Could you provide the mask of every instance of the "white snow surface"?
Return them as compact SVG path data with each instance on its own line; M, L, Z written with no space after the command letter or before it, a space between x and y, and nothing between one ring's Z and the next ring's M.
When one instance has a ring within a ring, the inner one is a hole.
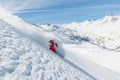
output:
M38 29L40 28L34 28L36 27L27 23L26 23L17 17L14 16L10 14L5 13L4 11L0 11L0 80L95 80L88 75L84 73L84 72L74 68L74 67L69 64L62 59L62 58L51 52L47 49L47 45L44 45L42 44L43 40L46 41L46 35L48 41L51 38L48 36L47 35L52 33L45 32L41 30ZM58 38L53 34L52 38L54 38L57 40ZM39 31L39 37L34 34L36 34L38 35L38 33L34 33L37 32ZM45 44L47 44L46 42ZM36 40L37 39L39 40Z
M107 48L110 49L119 50L119 26L113 28L113 27L110 26L113 25L119 24L119 16L109 16L99 20L95 21L87 21L83 23L78 23L64 24L60 26L50 25L37 25L37 26L29 24L25 22L21 19L16 16L13 15L6 12L2 9L0 9L0 80L120 80L120 61L119 57L120 57L119 51L117 52L110 50L104 49ZM59 47L57 51L59 55L52 53L49 49L49 45L48 41L52 39L54 39L58 43ZM93 43L98 44L104 47L106 47L105 48L101 48L100 46L92 44ZM116 36L111 37L113 36L111 35L117 32ZM100 27L104 25L105 26L106 24L106 27ZM108 23L110 27L108 29ZM113 18L116 17L115 19ZM93 42L91 43L88 42Z
M67 60L71 61L72 62L87 72L98 80L119 80L120 78L120 53L118 53L102 49L102 48L96 46L89 43L83 43L79 45L70 44L68 45L64 45L64 49L66 49L66 56Z

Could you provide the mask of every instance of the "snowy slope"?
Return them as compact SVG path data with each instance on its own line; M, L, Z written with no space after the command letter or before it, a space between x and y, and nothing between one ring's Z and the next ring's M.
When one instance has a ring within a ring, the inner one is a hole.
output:
M120 78L120 52L118 52L110 50L100 47L100 46L89 43L87 43L91 40L89 38L84 36L83 34L82 36L74 29L68 28L64 28L60 26L58 26L45 24L43 25L36 25L40 28L46 31L54 32L55 33L64 41L64 45L63 46L65 50L66 56L65 58L70 61L72 62L89 73L90 74L97 79L102 80L119 80Z
M0 80L93 80L93 79L83 72L70 66L70 65L56 55L47 50L44 45L42 45L38 40L37 42L34 36L31 36L32 35L32 32L30 33L31 32L26 29L27 28L21 29L26 25L28 26L27 22L25 25L19 25L18 27L18 23L14 23L14 22L18 21L13 19L16 19L13 17L14 18L1 14L3 15L0 15L0 53ZM36 28L31 29L30 24L29 28L32 30L30 31L34 31ZM30 36L29 36L27 35L29 34L24 31L28 31ZM12 23L12 20L14 20L14 21ZM8 21L10 20L11 18L11 21ZM24 23L23 21L22 23ZM22 30L23 32L21 32Z
M41 28L46 31L48 31L56 33L60 38L60 35L65 44L63 45L65 50L67 51L67 50L70 52L66 52L66 56L69 56L71 51L72 53L70 54L74 55L72 54L76 54L77 56L81 56L86 58L96 63L97 64L99 64L107 68L116 72L120 73L120 52L112 51L113 50L108 50L97 45L95 45L87 42L91 41L87 38L87 37L79 35L76 30L75 30L68 28L67 29L62 27L53 25L49 25L45 24L44 26L46 27L43 27L43 25L37 25ZM68 46L68 48L65 47ZM73 56L76 57L75 55ZM74 46L71 46L72 45Z
M25 35L33 39L37 42L39 43L45 48L49 50L49 40L53 39L54 40L60 44L58 50L61 56L65 56L64 51L64 49L63 51L61 44L62 46L62 42L57 36L56 37L54 33L50 32L43 31L42 29L38 28L35 26L31 24L29 24L25 22L21 19L18 17L8 13L2 9L0 9L1 13L0 15L0 19L1 19L10 24L13 25L14 28L24 35Z
M93 45L89 43L85 42L86 43L78 44L80 45L70 44L64 45L64 49L66 50L66 59L72 62L84 70L85 70L91 75L97 79L100 80L120 80L120 54L115 52L106 50L99 47L95 45Z
M82 41L92 41L92 38L90 38L90 35L86 35L83 30L83 33L79 33L78 28L76 31L75 27L71 28L70 26L66 27L62 25L62 27L57 26L53 25L37 25L37 27L33 25L29 24L25 22L19 18L8 13L1 9L0 8L1 13L0 14L0 31L0 56L0 73L1 79L8 80L37 80L96 80L94 79L101 80L111 80L115 79L116 80L120 80L119 67L119 54L115 55L113 55L117 52L114 53L110 51L105 50L92 44L87 43L85 44L79 43ZM57 50L60 55L64 56L64 58L62 58L57 55L52 53L48 48L48 42L51 38L52 39L56 40L59 44L59 49ZM111 55L115 57L112 59L116 59L112 62L107 62L111 59ZM104 55L106 55L104 59L103 61L102 59ZM105 53L111 53L110 57L109 54L103 54ZM89 22L85 22L86 25ZM115 69L117 64L117 69ZM118 62L115 61L118 60ZM100 54L103 53L102 55ZM103 62L106 61L105 63Z
M77 32L80 36L84 36L89 38L90 40L90 42L101 45L102 46L109 49L120 50L120 15L108 15L110 16L106 16L100 19L93 21L87 21L80 23L74 22L69 24L65 24L61 25L64 29L65 28L77 31Z

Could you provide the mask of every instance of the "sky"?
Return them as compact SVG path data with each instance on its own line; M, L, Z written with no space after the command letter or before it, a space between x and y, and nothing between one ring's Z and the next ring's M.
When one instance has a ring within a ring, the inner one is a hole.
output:
M15 15L16 15L20 17L26 21L30 23L39 24L51 23L52 24L61 24L75 22L82 22L88 20L94 20L106 16L104 15L115 14L120 14L120 0L18 0L0 0L0 7L4 8L5 9Z

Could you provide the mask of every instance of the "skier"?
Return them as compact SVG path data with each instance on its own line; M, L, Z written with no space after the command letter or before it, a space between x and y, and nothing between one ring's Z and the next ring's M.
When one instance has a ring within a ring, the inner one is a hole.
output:
M54 40L50 40L49 42L50 44L49 45L49 49L55 53L57 53L56 49L58 46L58 45Z

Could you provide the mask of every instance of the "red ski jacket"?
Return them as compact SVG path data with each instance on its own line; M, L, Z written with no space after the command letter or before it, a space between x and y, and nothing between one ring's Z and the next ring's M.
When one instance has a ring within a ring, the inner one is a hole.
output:
M53 40L50 41L49 49L54 52L57 53L56 48L57 46L58 48L58 44L56 42L55 44Z

